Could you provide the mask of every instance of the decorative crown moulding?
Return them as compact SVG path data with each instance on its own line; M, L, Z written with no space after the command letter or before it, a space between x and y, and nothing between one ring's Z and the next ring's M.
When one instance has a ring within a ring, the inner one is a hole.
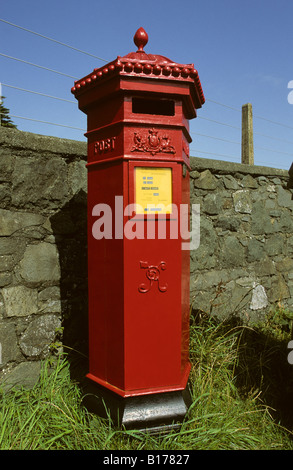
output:
M78 94L79 90L81 93L85 88L94 84L98 81L105 79L113 75L128 75L133 76L137 75L163 79L183 80L194 81L201 104L204 104L205 100L198 73L192 64L184 65L173 62L167 58L159 55L148 54L142 49L148 43L148 36L143 28L139 28L134 37L134 42L138 50L123 57L118 56L116 60L98 69L94 69L93 72L82 79L76 81L74 87L70 90L74 94Z
M138 74L148 76L166 78L185 79L192 78L196 84L201 100L202 105L205 101L205 100L197 70L192 67L173 65L161 65L157 63L153 64L149 62L144 62L131 60L124 61L117 57L117 60L100 69L96 69L90 74L84 78L75 82L74 86L71 90L73 94L85 87L109 76L113 74L129 74L133 75Z

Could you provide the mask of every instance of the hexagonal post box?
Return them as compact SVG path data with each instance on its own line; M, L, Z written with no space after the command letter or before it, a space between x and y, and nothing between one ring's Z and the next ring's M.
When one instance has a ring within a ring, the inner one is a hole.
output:
M127 428L158 428L182 421L188 408L187 384L190 370L189 351L189 251L185 246L190 235L189 216L189 145L191 141L188 121L196 116L196 109L202 106L204 98L198 74L193 65L178 64L162 56L149 54L143 51L149 37L141 27L133 37L138 50L115 60L77 81L72 89L81 109L87 116L88 162L88 284L89 306L89 369L87 377L93 392L87 395L93 397L96 409L105 403L115 421Z

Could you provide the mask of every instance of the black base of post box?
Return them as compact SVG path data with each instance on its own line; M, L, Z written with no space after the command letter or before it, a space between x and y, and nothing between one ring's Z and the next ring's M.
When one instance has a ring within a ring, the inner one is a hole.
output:
M94 413L103 418L111 417L114 426L131 430L144 430L152 433L163 433L171 430L180 428L185 417L192 402L188 385L185 390L130 397L124 398L105 388L87 379L83 385L83 404L90 412Z

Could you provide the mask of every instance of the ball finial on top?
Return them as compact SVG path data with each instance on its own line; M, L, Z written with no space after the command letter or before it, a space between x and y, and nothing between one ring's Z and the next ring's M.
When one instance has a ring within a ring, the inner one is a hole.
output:
M148 35L145 30L141 27L136 31L134 38L134 42L135 44L138 48L138 52L144 52L143 49L143 47L147 44L148 40Z

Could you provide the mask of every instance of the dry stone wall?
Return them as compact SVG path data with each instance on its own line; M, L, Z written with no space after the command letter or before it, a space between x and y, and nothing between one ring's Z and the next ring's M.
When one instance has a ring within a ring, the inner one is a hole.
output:
M16 384L31 386L38 377L42 360L47 356L50 345L57 340L62 326L62 345L87 350L87 323L86 166L87 144L21 132L13 129L0 128L0 384L8 388ZM221 318L236 314L245 320L258 320L279 302L293 309L293 212L292 190L287 188L288 171L195 158L191 158L191 203L200 205L200 247L191 252L191 301L193 309L215 315Z
M191 176L191 203L200 204L201 209L200 226L200 247L191 253L191 301L194 309L213 314L221 318L236 315L244 320L261 321L269 310L278 304L293 309L293 210L292 189L288 189L289 172L277 169L193 158Z
M21 132L16 130L0 128L0 354L0 380L8 387L16 383L27 385L34 383L39 373L41 362L47 355L51 344L58 339L60 328L64 328L64 341L73 346L83 333L86 337L87 284L86 251L86 144Z

